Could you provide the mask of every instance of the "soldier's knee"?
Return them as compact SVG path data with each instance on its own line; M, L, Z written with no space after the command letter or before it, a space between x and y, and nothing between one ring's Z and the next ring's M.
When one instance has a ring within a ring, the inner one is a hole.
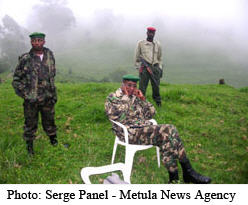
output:
M176 125L175 127L173 124L163 124L159 126L163 127L161 128L167 132L176 131L177 131Z
M171 124L170 127L171 125L171 130L175 132L177 132L177 130L176 126L175 126Z
M170 124L163 124L160 129L165 135L166 133L166 137L167 136L178 138L179 135L177 129L174 125Z

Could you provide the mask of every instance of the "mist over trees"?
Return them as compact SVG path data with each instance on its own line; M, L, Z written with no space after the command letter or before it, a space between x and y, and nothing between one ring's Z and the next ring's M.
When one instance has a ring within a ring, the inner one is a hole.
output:
M13 70L17 63L18 57L25 52L28 52L30 48L30 43L29 34L36 31L40 31L46 33L47 36L52 40L47 42L54 47L61 49L61 44L63 46L65 42L65 38L69 40L67 34L74 25L75 27L75 19L72 10L63 5L67 2L63 0L42 0L40 4L33 6L33 12L29 15L28 25L27 29L22 27L11 17L7 15L2 18L2 27L0 24L0 73L9 70ZM54 42L58 40L58 43Z
M73 13L71 9L66 6L66 1L62 0L42 0L41 3L34 6L29 18L28 19L28 29L32 32L37 31L41 31L45 33L52 41L49 42L51 44L58 47L59 43L52 42L55 41L61 42L60 43L65 41L68 37L67 35L70 30L74 25L75 27L76 20Z
M153 26L157 28L156 37L162 44L165 74L161 81L183 83L213 83L218 78L232 78L231 76L234 72L244 82L244 73L248 73L248 60L245 54L248 52L247 45L248 41L247 37L248 31L247 22L243 21L238 25L233 22L221 24L212 20L187 17L172 17L165 14L155 12L149 16L125 16L120 14L116 14L113 9L98 9L90 16L82 18L78 18L69 7L66 0L42 0L34 6L27 20L26 30L20 26L10 17L2 19L3 24L0 28L1 62L8 62L11 68L17 60L16 56L20 55L30 49L28 34L32 32L38 31L46 33L46 46L52 49L55 54L58 72L69 74L68 80L75 78L83 81L92 80L115 81L119 80L118 73L136 73L134 66L134 51L138 40L146 39L146 27ZM243 20L247 14L244 9L243 14ZM243 2L246 9L248 4ZM13 34L18 35L15 39ZM16 59L14 60L3 60L4 59ZM11 36L6 34L11 32ZM9 45L10 49L5 48Z
M28 48L27 46L27 42L25 37L28 33L27 30L20 26L18 24L14 19L7 15L5 16L4 16L2 20L3 26L0 26L0 73L5 71L9 69L14 69L15 66L19 55L24 52Z

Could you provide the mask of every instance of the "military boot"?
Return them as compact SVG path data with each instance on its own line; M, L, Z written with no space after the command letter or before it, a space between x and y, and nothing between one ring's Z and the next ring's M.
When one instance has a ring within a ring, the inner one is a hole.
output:
M51 135L53 136L49 136L51 145L56 146L58 145L58 142L56 138L58 137L55 135Z
M167 183L177 183L179 179L178 172L177 170L173 172L168 171L170 172L168 172L169 174L169 182Z
M26 142L27 146L27 150L29 155L34 155L33 144L33 140L27 140Z
M211 178L204 176L196 172L192 167L189 160L185 157L180 163L182 167L183 173L183 178L185 183L189 183L191 182L195 184L209 184L211 182Z
M157 106L160 107L162 106L162 103L160 102L156 102Z

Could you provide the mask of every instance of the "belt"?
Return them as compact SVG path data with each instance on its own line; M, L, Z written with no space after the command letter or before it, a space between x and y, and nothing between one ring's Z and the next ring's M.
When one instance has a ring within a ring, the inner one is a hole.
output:
M160 65L157 63L153 64L147 63L148 65L154 67ZM143 63L142 65L144 65Z

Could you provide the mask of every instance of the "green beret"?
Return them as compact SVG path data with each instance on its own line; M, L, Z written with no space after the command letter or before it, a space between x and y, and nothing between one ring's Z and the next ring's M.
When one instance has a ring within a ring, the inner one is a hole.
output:
M136 82L140 80L139 77L132 75L124 75L123 78L123 80L127 80L131 81Z
M31 34L28 36L31 38L45 38L45 34L40 32L35 32Z

